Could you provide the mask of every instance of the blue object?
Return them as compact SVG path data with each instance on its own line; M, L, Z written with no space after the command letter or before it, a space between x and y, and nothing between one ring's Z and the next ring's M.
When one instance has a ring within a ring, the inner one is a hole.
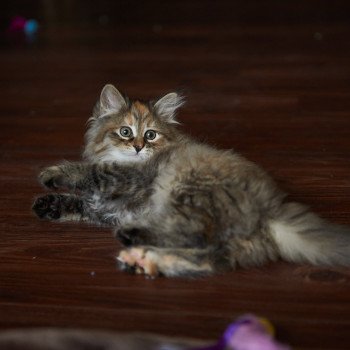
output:
M28 35L32 35L36 33L39 27L39 25L37 21L33 19L29 19L31 20L27 20L24 27L24 32Z

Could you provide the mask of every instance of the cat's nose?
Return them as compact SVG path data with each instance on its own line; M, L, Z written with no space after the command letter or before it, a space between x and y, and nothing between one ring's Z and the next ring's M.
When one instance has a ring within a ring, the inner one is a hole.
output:
M143 147L139 145L135 145L132 147L134 147L137 153L139 153L142 149Z

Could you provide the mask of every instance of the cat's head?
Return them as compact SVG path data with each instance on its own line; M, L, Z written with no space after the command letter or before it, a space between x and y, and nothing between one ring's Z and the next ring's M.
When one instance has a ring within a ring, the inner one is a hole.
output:
M183 105L184 101L183 97L174 92L167 94L158 100L149 102L133 101L123 95L112 85L108 84L103 88L99 100L94 108L93 115L88 122L88 129L86 135L86 145L84 153L84 158L90 161L99 161L132 163L145 161L164 148L169 146L178 140L179 134L176 128L175 114L178 108Z

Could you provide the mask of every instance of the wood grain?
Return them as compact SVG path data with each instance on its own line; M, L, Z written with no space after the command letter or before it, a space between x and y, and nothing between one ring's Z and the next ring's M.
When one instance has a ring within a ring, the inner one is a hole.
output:
M267 317L276 325L279 338L298 349L350 349L350 269L322 268L275 263L260 269L243 270L198 280L164 279L149 280L119 272L115 266L115 256L120 247L108 230L84 225L61 224L39 221L31 212L32 198L45 191L37 184L36 176L42 167L67 159L76 160L80 158L86 121L103 85L110 81L133 97L150 98L175 89L183 89L188 97L188 103L179 116L187 132L216 146L235 149L270 172L293 199L306 203L322 216L336 222L350 225L350 5L345 1L218 1L183 1L172 3L152 0L143 4L132 2L62 2L2 1L1 19L8 20L16 11L40 19L41 28L36 40L29 42L19 36L2 35L0 50L0 132L1 142L0 165L0 229L0 329L47 326L126 331L149 331L167 335L186 336L208 339L217 339L228 323L240 315L251 312Z

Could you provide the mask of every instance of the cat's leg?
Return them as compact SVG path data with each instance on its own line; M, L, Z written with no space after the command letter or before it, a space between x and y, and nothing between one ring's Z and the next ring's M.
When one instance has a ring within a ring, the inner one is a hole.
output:
M59 165L51 166L43 170L39 175L39 182L46 187L54 190L63 188L65 189L74 190L79 187L79 184L85 180L90 167L89 163L74 163L66 162Z
M162 207L160 212L150 212L141 216L136 220L134 219L130 222L125 222L115 230L115 236L126 246L136 246L143 245L167 248L173 247L176 248L204 248L215 239L215 233L218 228L212 215L208 210L201 208L195 207L192 202L188 204L179 203L173 200L171 204L166 204Z
M70 194L48 194L37 198L36 199L33 204L32 208L35 213L39 218L43 219L65 221L90 221L88 213L86 211L86 207L82 198L76 195Z
M203 185L189 186L183 183L179 188L169 189L169 194L167 200L163 202L161 207L156 207L154 211L150 211L148 215L144 215L135 222L134 217L132 222L122 224L116 231L116 236L125 246L149 245L159 247L203 248L208 245L216 244L222 235L222 239L226 239L230 236L250 236L258 224L259 217L254 208L248 207L250 203L246 204L247 208L242 208L236 202L246 203L245 194L235 190L235 196L240 198L240 201L236 200L224 189Z
M112 198L120 196L121 194L130 196L134 201L139 201L150 195L150 185L153 180L156 171L154 167L147 167L140 170L131 165L121 165L114 163L73 163L67 162L60 165L49 167L42 171L39 176L39 181L45 186L50 189L64 188L70 190L78 190L84 192L93 192L97 190Z
M183 206L177 210L167 208L161 213L155 214L151 212L145 215L140 216L136 221L134 217L131 222L123 222L120 227L117 227L114 232L117 239L125 246L151 246L167 248L173 247L176 248L204 248L209 244L213 244L216 239L216 231L218 228L210 215L203 211L194 209L187 206Z
M121 251L117 258L119 266L122 270L139 274L143 274L150 277L156 277L162 275L169 277L199 277L212 274L216 272L229 269L229 262L223 259L220 261L216 259L216 255L209 249L189 248L159 248L147 246L140 246L127 249Z
M148 220L143 227L141 219L141 224L135 223L128 225L119 227L114 230L114 235L123 245L127 247L131 246L148 245L159 247L177 247L186 248L197 247L202 248L206 246L210 240L202 226L203 226L201 222L191 222L191 227L189 224L178 222L178 225L174 226L169 226L165 228L162 226L157 226L152 219L151 224Z
M279 259L279 255L273 243L265 236L259 233L248 238L244 237L231 239L226 242L219 243L214 245L209 245L205 248L200 248L196 247L190 248L165 248L150 246L135 246L122 250L117 258L121 269L131 272L148 275L154 277L160 275L164 275L168 277L174 277L178 276L191 277L201 276L231 270L240 267L246 268L251 267L260 266L269 261L275 261Z

